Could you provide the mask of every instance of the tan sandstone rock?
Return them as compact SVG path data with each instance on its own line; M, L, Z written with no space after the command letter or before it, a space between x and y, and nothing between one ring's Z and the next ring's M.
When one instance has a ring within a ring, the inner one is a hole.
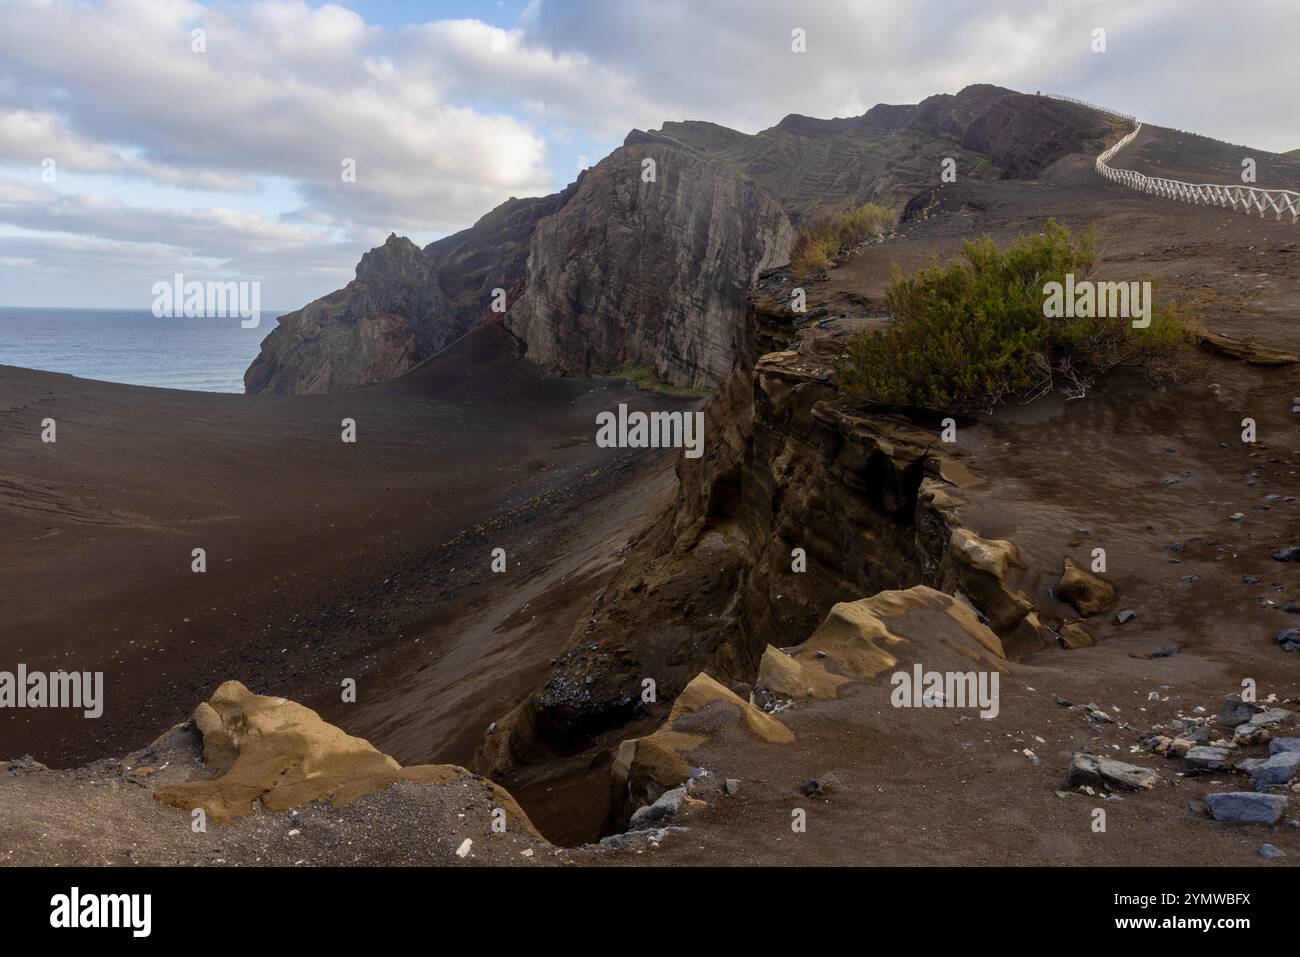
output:
M1067 556L1064 560L1064 570L1056 591L1057 597L1073 606L1082 617L1089 617L1095 615L1115 597L1115 590L1112 585L1082 568Z
M702 673L691 680L677 697L667 718L658 730L644 737L626 740L621 743L612 771L615 804L630 810L652 802L665 792L679 785L690 776L691 765L686 755L729 727L742 727L745 732L770 743L785 744L794 741L794 735L784 724L738 696L706 674Z
M286 699L256 695L238 681L228 681L194 711L194 724L203 737L203 761L215 773L210 778L168 785L155 792L156 799L187 810L203 807L210 821L219 822L250 814L257 805L269 811L284 811L318 799L344 805L399 781L433 784L448 783L470 773L455 765L420 765L404 767L363 739L348 735L308 708ZM523 811L504 789L490 785L510 818L532 833L537 833Z
M851 681L872 678L908 662L942 670L947 663L969 668L973 662L1005 672L1003 641L981 621L970 607L950 596L923 585L904 590L884 592L863 600L836 604L820 627L801 645L790 653L768 646L755 685L794 699L835 699Z

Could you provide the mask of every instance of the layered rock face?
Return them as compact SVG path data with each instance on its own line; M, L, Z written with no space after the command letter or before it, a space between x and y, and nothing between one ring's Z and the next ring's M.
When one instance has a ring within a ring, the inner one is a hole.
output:
M421 249L408 239L391 235L385 243L362 256L355 279L345 287L279 319L278 326L263 342L259 356L245 373L245 388L248 393L316 393L356 388L395 378L460 337L490 313L493 288L505 289L508 296L519 294L532 233L539 219L556 211L576 189L577 183L566 191L539 199L512 199L490 212L472 227Z
M606 742L610 733L648 715L640 694L645 677L653 678L660 700L671 700L701 669L730 681L754 682L768 646L786 647L806 640L838 604L925 584L960 602L973 631L988 635L985 646L995 657L1014 659L1049 646L1086 643L1086 632L1066 641L1056 623L1045 622L1016 581L1021 562L1014 543L982 537L961 523L962 492L982 480L944 447L937 430L888 412L858 410L840 394L832 371L839 340L821 336L741 364L705 410L707 449L700 460L678 459L679 494L670 511L638 542L541 688L500 721L472 766L484 773L501 774ZM780 339L796 318L769 292L791 288L791 275L784 269L764 277L753 299L747 339L752 346Z
M562 209L538 225L533 237L522 296L508 309L507 324L527 345L527 356L548 372L588 374L626 365L649 367L659 380L702 389L714 386L730 372L738 352L746 292L759 271L785 262L795 233L779 204L733 168L664 139L638 136L585 175L580 189ZM654 182L644 181L647 160L653 163Z
M1032 176L1070 151L1091 148L1113 134L1109 121L1081 107L989 86L975 86L911 106L878 106L858 118L822 120L794 115L753 136L703 122L669 123L658 131L633 131L621 147L563 191L544 198L509 200L466 230L423 248L396 236L364 256L350 285L282 318L244 378L247 392L299 393L351 389L399 376L490 316L493 289L505 290L508 327L525 342L528 358L558 374L592 374L635 365L672 384L711 390L727 379L741 348L745 290L760 271L785 262L797 226L829 211L873 201L899 208L938 181L942 161L951 156L962 176ZM655 161L651 182L644 161Z

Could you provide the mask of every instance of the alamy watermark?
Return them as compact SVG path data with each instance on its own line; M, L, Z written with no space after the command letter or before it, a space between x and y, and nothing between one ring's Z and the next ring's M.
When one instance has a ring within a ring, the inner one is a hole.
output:
M28 671L26 664L19 663L15 672L0 671L0 708L63 708L82 709L85 718L98 719L103 713L104 672Z
M1132 318L1131 326L1136 329L1147 328L1151 325L1152 295L1151 281L1112 282L1076 281L1073 273L1068 273L1063 284L1054 280L1043 285L1044 302L1043 313L1046 318Z
M903 671L894 672L890 679L893 687L890 697L891 704L896 708L908 707L921 708L980 708L980 717L989 720L996 718L1000 710L999 692L1001 675L997 671L965 672L950 672L924 671L923 666L917 662L911 672Z
M704 415L702 411L646 412L629 412L626 404L620 403L617 412L603 411L596 415L597 432L596 445L601 448L684 448L686 458L697 459L702 456L704 443Z
M130 929L134 938L150 937L151 925L152 895L147 893L101 894L83 893L74 885L67 894L56 894L51 899L50 927L58 929L98 928Z
M241 328L256 328L260 323L261 290L259 281L200 282L196 280L186 281L182 273L176 273L171 282L159 281L152 286L153 302L152 311L155 318L241 318Z

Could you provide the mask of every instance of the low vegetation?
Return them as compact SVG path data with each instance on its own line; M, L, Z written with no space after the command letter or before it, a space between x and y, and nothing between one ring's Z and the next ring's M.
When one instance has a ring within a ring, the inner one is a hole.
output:
M796 273L802 275L829 268L833 259L845 251L869 239L883 237L895 224L895 212L873 203L867 203L859 207L825 217L799 230L791 252L791 263Z
M625 365L606 374L610 378L615 378L631 382L641 391L652 392L676 397L695 398L706 396L709 392L684 386L677 386L659 380L648 366Z
M987 412L1011 396L1027 401L1057 388L1074 398L1085 394L1097 377L1118 366L1140 366L1154 380L1175 377L1195 337L1190 324L1172 306L1155 307L1147 285L1150 324L1134 329L1128 316L1061 317L1045 307L1047 283L1086 280L1094 265L1094 234L1090 231L1075 239L1068 229L1050 220L1044 232L1001 248L988 237L965 243L962 257L947 264L935 263L907 278L896 270L886 296L893 321L882 331L866 331L851 337L838 374L847 394L893 406L961 413Z

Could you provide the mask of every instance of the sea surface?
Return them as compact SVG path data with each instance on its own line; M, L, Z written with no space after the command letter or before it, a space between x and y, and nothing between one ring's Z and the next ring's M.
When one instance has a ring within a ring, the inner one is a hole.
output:
M212 392L243 393L243 373L258 354L260 343L276 326L276 313L263 312L258 327L245 329L238 318L155 318L150 311L0 307L0 364L71 374L79 377L135 385Z

